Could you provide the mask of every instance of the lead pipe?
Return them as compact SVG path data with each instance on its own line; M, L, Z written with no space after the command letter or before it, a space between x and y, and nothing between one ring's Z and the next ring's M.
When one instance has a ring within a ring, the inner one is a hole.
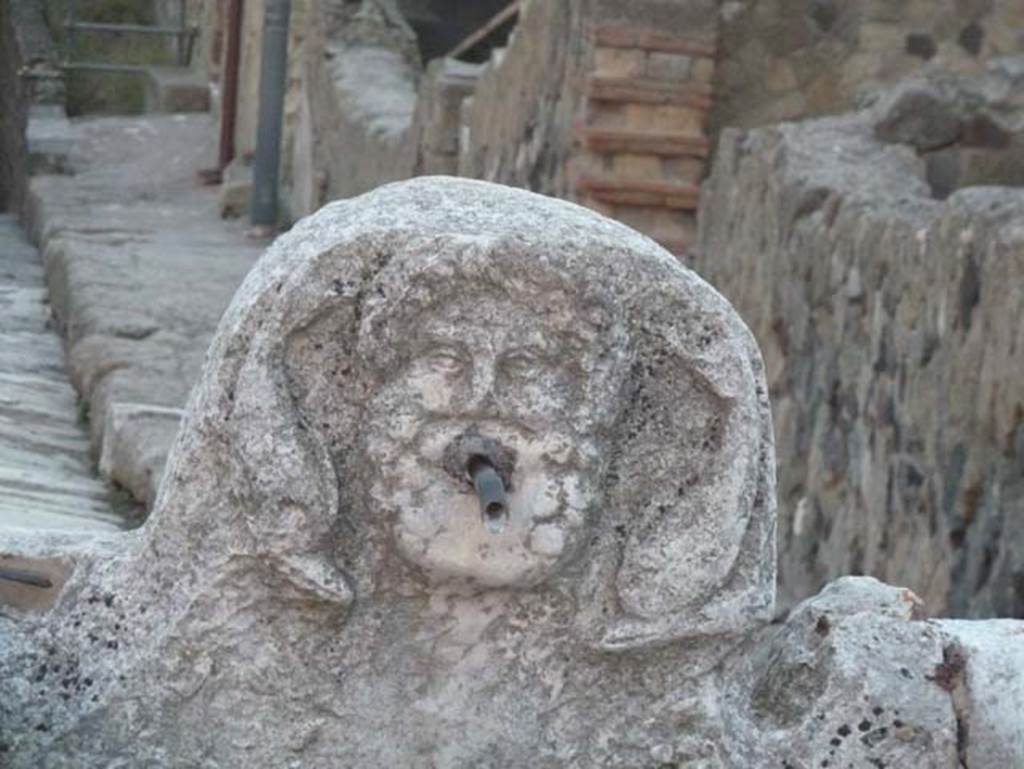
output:
M51 588L53 584L49 577L43 574L21 569L0 568L0 580L10 581L35 587L44 588Z
M470 458L467 469L479 500L482 520L489 531L496 534L503 529L508 519L508 506L505 485L497 471L485 457L475 456Z

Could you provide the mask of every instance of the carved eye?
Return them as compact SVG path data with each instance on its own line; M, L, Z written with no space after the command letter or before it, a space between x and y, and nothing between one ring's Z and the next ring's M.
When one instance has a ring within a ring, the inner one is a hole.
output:
M447 374L454 374L461 370L463 366L462 360L458 353L454 348L446 347L438 347L433 349L426 355L424 359L430 369L438 373Z
M509 372L513 374L520 375L529 374L537 370L545 364L545 357L537 350L524 348L510 352L502 357L502 366Z

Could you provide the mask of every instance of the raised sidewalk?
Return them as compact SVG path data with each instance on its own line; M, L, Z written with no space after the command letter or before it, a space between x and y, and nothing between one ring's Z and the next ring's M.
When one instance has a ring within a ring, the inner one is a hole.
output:
M195 172L213 163L217 130L208 114L88 118L73 121L75 148L71 160L73 176L37 176L30 183L27 226L41 251L55 320L65 343L70 377L86 408L92 447L103 473L142 502L151 504L186 401L222 312L265 244L245 238L244 221L224 222L217 216L215 188L202 187Z

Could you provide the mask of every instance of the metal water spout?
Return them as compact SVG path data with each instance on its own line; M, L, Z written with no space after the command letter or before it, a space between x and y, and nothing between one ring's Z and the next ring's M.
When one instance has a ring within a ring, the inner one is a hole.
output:
M474 427L454 439L445 450L444 465L447 472L460 483L469 482L479 501L482 522L490 533L500 533L510 520L510 506L507 493L512 490L512 479L516 458L515 451L504 446L496 440L479 434Z
M470 456L466 469L470 477L479 500L482 519L488 530L494 533L502 531L508 520L508 506L505 485L501 477L487 458L479 455Z

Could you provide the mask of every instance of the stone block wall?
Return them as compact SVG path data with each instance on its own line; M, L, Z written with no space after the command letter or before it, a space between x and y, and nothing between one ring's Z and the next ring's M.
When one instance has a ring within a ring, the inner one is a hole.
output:
M882 123L872 113L744 131L726 129L701 201L699 245L692 265L738 307L764 351L774 413L779 474L779 575L783 604L813 593L825 582L842 574L870 574L915 590L934 613L958 616L1024 616L1024 276L1024 188L1000 186L960 188L938 201L928 180L929 160L907 144L886 144L874 136ZM956 150L970 135L953 133L950 149Z
M586 54L583 43L584 3L579 0L527 0L521 4L518 24L505 48L495 49L479 75L471 100L465 102L462 110L458 170L460 176L490 180L564 197L569 191L564 168L572 149L571 124L580 96L578 85Z
M859 97L880 85L922 69L944 69L962 72L978 71L991 57L1024 51L1024 5L1018 0L807 0L727 0L722 3L721 55L715 80L716 108L711 119L714 132L726 126L748 127L813 115L834 114L853 108Z

